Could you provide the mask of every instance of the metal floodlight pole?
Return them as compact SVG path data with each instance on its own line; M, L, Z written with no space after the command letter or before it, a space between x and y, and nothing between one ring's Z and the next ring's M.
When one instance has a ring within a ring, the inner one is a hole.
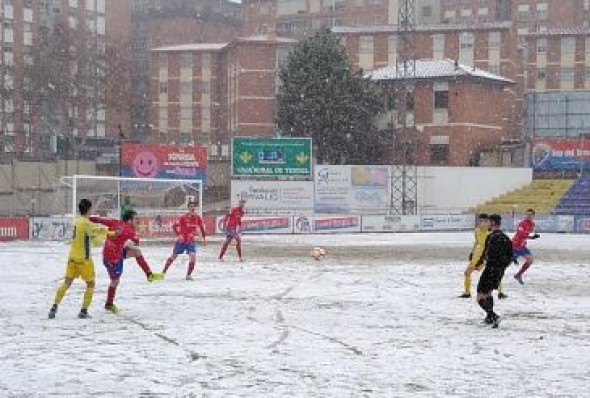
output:
M416 132L414 117L408 118L410 98L413 94L413 86L416 73L416 64L414 47L415 31L415 0L402 0L399 4L398 20L399 32L398 62L396 69L396 82L398 86L398 92L402 95L397 97L396 105L398 126L392 125L393 134L392 163L391 204L390 202L391 213L400 214L417 214L417 168L414 153L417 141L415 136ZM411 98L411 104L415 103Z

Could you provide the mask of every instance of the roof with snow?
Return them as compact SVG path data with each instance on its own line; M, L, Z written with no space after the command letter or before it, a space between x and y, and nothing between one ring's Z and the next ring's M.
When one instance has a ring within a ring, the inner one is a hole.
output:
M441 79L458 78L463 77L488 80L506 84L514 84L514 81L478 68L464 65L450 59L420 59L414 61L416 72L413 79ZM396 80L400 79L403 74L402 68L398 72L399 63L398 66L390 66L374 70L365 75L372 80L379 81Z
M492 23L470 24L442 24L420 25L413 28L413 31L418 32L433 32L456 31L494 30L498 30L509 29L511 26L511 22L490 22ZM350 26L336 26L331 28L332 32L337 34L356 33L393 33L401 31L398 25L383 25L381 26L360 26L356 27Z
M193 44L185 44L154 48L150 51L162 52L183 51L218 51L222 49L228 45L228 43L195 43Z
M236 37L235 41L240 42L262 42L283 43L297 43L298 41L294 39L285 37L278 36L272 33L270 34L263 34L240 37Z
M237 43L277 43L292 44L297 43L297 40L289 38L277 36L273 34L265 34L263 35L256 35L240 37L235 38L232 42L227 43L195 43L183 44L152 48L151 51L158 52L172 52L195 51L219 51L232 44Z
M523 36L531 37L556 36L574 36L581 35L585 36L590 35L590 29L585 27L553 27L542 30L537 31L524 34Z

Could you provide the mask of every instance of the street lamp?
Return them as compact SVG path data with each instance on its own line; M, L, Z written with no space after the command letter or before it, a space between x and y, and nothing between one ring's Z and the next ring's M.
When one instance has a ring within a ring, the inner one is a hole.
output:
M118 129L118 176L121 177L122 175L122 145L124 141L126 138L122 130L122 126L120 122L117 127Z
M35 206L36 200L33 196L30 200L31 208L31 219L33 220L35 216Z

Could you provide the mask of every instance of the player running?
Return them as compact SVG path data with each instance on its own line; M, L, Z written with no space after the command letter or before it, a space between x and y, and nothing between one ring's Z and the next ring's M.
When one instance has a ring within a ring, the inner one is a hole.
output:
M522 277L525 272L529 269L533 262L533 256L531 252L527 247L527 240L531 239L536 239L540 237L539 233L534 233L535 225L534 219L535 213L534 209L526 209L525 217L518 225L517 230L512 239L513 249L513 261L518 265L518 257L524 257L525 261L518 272L513 276L522 286L524 283Z
M173 231L178 237L173 249L172 255L167 259L161 275L165 276L169 268L179 255L185 253L189 254L189 261L187 271L186 280L193 281L192 274L194 270L196 261L196 251L195 236L199 227L203 242L204 247L207 244L205 230L202 218L195 212L195 203L191 201L187 204L188 208L188 212L179 218L178 222L173 225Z
M73 231L73 237L70 249L64 281L59 287L56 293L54 303L50 310L48 317L51 319L55 318L59 305L63 299L73 280L79 277L86 283L86 289L83 296L82 306L78 316L80 319L91 318L87 310L91 304L95 287L95 271L90 248L92 239L98 236L103 228L92 223L88 218L92 208L91 200L85 199L81 199L78 205L78 209L80 214L76 219Z
M482 266L478 266L477 263L482 256L486 240L490 233L490 224L488 215L482 212L478 217L478 225L474 231L474 243L471 251L469 255L469 263L464 272L464 293L459 297L464 298L471 298L471 286L472 282L471 275L474 271L481 271ZM507 298L507 295L503 291L501 283L498 288L498 298L501 299Z
M505 270L511 263L513 253L511 239L500 230L501 220L501 216L494 214L489 216L491 231L486 240L483 254L476 264L481 265L485 263L485 267L479 280L477 288L477 300L480 307L485 311L487 315L484 321L487 324L491 324L493 328L497 328L501 319L493 310L494 305L493 300L492 291L497 289L503 277Z
M233 207L225 217L223 221L223 230L226 236L226 238L222 246L219 256L219 260L223 260L223 257L231 241L235 239L236 243L236 248L239 259L239 261L244 261L242 254L241 238L240 234L242 226L242 218L245 214L244 207L247 200L241 199L236 207Z
M121 311L114 303L116 292L123 270L123 263L125 259L133 257L146 275L148 282L162 279L162 275L158 273L153 273L143 256L141 251L137 246L139 243L139 238L135 229L137 223L136 212L132 210L124 213L121 220L98 217L90 217L91 221L107 226L112 233L107 237L103 247L103 262L106 268L110 278L110 284L108 288L105 306L106 310L116 314ZM128 241L134 242L129 246Z

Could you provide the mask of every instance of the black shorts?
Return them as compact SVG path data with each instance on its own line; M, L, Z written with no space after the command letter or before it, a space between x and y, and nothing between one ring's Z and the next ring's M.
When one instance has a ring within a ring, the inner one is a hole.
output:
M500 283L504 275L505 268L499 268L487 265L482 273L477 286L477 293L487 294L492 292L493 290L497 290Z

